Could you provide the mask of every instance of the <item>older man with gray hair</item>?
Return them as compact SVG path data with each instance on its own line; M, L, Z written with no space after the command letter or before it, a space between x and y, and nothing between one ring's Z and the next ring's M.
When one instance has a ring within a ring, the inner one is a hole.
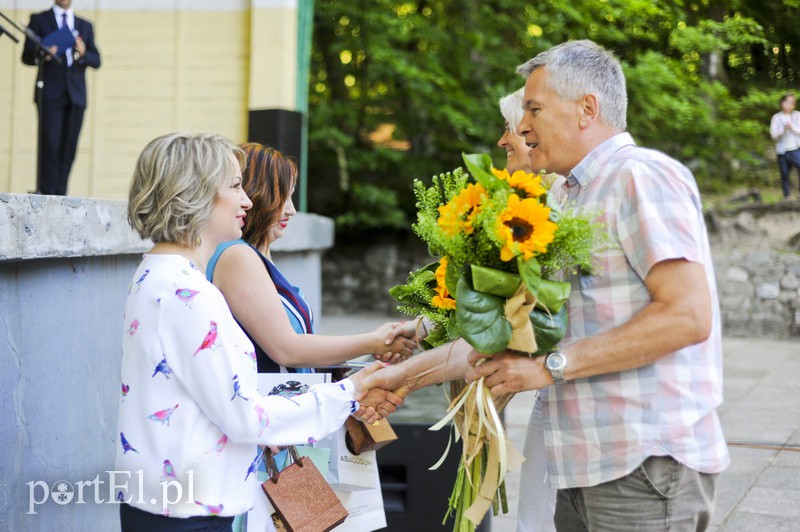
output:
M722 358L720 316L710 249L697 184L688 168L659 151L637 147L626 129L627 96L623 71L616 57L588 39L557 45L518 67L526 82L523 100L524 114L517 131L527 139L532 168L568 176L561 189L566 208L593 214L605 225L611 244L593 254L594 271L570 274L569 326L558 350L537 359L504 353L476 366L483 357L462 340L432 350L369 376L370 384L408 393L426 385L465 376L470 381L484 377L494 396L540 388L549 484L559 488L554 521L559 531L613 530L617 531L706 530L713 510L717 477L731 462L716 410L722 400ZM535 531L539 525L527 517L524 499L536 480L522 476L519 532ZM534 453L535 438L527 438L525 454Z
M517 130L527 141L533 168L568 176L563 188L567 208L596 214L605 225L612 244L594 255L594 272L572 274L568 332L559 349L541 360L502 355L468 372L468 380L483 375L494 394L541 388L550 483L559 488L555 519L558 530L705 530L713 509L717 474L728 466L729 458L716 409L722 401L722 359L720 319L713 268L698 188L689 169L661 152L637 147L625 129L627 100L623 70L613 55L589 40L567 42L542 53L517 68L526 79L524 99L525 114ZM519 530L529 530L521 520ZM526 493L524 478L520 496Z

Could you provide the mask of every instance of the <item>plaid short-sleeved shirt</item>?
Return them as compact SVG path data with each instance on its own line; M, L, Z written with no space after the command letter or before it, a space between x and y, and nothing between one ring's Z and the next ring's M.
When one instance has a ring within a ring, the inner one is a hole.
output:
M569 327L562 346L602 333L628 321L652 301L643 281L652 267L660 261L681 258L704 265L713 303L713 326L711 335L705 342L678 350L649 365L630 370L585 378L541 390L550 483L559 488L592 486L626 476L650 455L669 455L692 469L707 473L721 472L730 462L716 409L722 400L722 360L720 318L715 280L699 194L692 173L682 164L657 151L636 147L629 133L621 133L604 142L583 159L564 184L565 207L596 214L605 223L613 244L595 255L595 274L575 274L570 278Z

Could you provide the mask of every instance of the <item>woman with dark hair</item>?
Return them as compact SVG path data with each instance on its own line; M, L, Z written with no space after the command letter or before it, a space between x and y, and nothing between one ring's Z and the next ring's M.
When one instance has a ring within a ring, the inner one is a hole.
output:
M296 213L291 196L296 183L297 171L295 163L275 149L255 143L241 145L246 155L247 166L243 173L243 187L254 203L245 222L242 239L223 243L209 263L206 276L222 291L237 320L256 345L259 372L277 372L334 365L367 353L386 362L393 362L411 355L417 343L400 335L387 345L386 337L396 324L388 323L371 332L356 335L338 336L313 335L313 319L310 307L298 290L289 283L270 259L270 245L284 234L290 220Z

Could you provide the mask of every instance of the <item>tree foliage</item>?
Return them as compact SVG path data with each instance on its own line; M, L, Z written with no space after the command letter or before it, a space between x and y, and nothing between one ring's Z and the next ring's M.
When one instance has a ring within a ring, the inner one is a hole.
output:
M781 94L793 88L800 77L800 33L794 28L800 17L800 0L545 0L523 3L516 0L316 0L309 93L309 204L312 211L353 221L370 219L369 228L402 226L414 209L411 182L460 166L461 152L489 152L500 167L504 156L495 145L504 125L497 106L498 98L524 85L524 80L515 74L515 67L543 50L566 40L588 38L617 53L627 76L629 97L628 128L639 144L663 150L689 165L704 189L762 182L774 176L768 125Z

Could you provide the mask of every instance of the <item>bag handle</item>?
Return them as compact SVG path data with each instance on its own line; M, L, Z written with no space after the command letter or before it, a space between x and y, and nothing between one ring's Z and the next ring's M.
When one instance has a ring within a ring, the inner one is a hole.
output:
M265 446L262 452L262 454L265 460L267 473L270 478L273 482L277 483L280 473L274 458L274 456L269 447L270 446ZM299 467L303 467L303 463L295 446L291 445L287 447L289 455L292 457L293 462L297 464Z

